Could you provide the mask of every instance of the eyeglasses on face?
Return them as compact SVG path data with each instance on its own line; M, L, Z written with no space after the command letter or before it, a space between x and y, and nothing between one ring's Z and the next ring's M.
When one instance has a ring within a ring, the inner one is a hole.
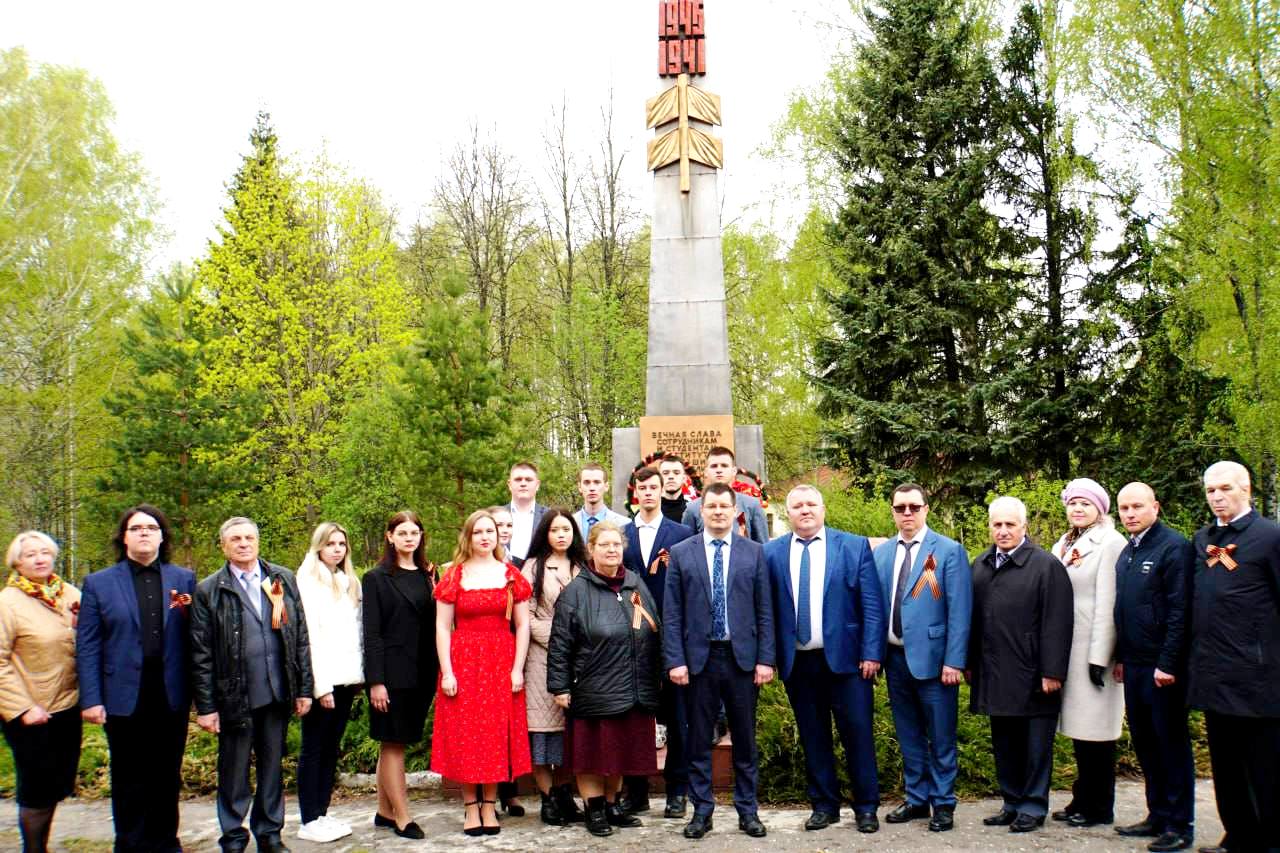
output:
M127 532L132 533L150 532L153 533L158 532L161 530L160 526L153 524L139 524L137 525L131 525L126 528Z
M926 506L923 504L911 503L909 504L896 504L892 506L892 510L898 514L910 514L919 512Z

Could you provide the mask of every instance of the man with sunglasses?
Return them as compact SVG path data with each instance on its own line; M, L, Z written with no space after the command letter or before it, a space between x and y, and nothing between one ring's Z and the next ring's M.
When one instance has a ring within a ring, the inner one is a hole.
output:
M886 607L887 648L884 660L890 705L903 758L905 801L884 818L891 824L929 818L929 829L936 832L951 830L956 802L958 693L966 661L972 601L971 571L966 552L959 543L927 528L928 506L924 488L914 483L903 483L893 490L891 501L897 535L875 548L874 556Z

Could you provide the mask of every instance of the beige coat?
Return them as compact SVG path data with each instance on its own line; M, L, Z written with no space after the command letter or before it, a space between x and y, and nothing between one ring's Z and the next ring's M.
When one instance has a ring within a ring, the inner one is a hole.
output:
M1123 715L1123 687L1111 678L1116 640L1114 613L1117 576L1115 563L1128 540L1115 530L1110 518L1104 515L1101 520L1077 539L1071 546L1065 546L1065 536L1058 540L1052 551L1063 563L1073 588L1074 608L1073 637L1067 676L1064 686L1059 731L1072 738L1087 741L1109 741L1119 739ZM1089 664L1105 666L1104 687L1100 689L1089 680ZM1078 562L1070 562L1072 550L1079 554Z
M65 583L61 611L56 613L44 604L13 587L0 588L0 716L7 722L16 718L38 704L51 714L75 706L78 701L78 681L76 671L76 632L70 606L80 601L80 590Z
M525 687L528 728L529 732L559 732L565 729L564 713L547 691L547 650L556 602L560 594L574 577L568 570L548 568L544 574L542 602L534 607L532 597L529 602L533 607L530 620L531 639L525 665ZM523 573L532 586L534 565L531 561L524 564Z

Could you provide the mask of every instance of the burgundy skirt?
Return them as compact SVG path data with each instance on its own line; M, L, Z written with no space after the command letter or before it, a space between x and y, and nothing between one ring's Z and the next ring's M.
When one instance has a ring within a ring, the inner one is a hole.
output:
M580 719L571 717L567 720L564 736L564 753L565 767L575 773L605 775L654 775L657 771L655 737L655 717L638 709L633 709L619 716Z

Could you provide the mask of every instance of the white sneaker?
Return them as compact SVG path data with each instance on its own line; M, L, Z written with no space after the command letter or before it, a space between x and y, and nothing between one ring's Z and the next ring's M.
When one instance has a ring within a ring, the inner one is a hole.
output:
M317 819L300 827L298 834L298 839L319 843L328 843L349 834L350 830L343 832Z
M351 834L352 830L350 825L331 816L327 815L322 815L317 819L341 834L335 836L338 838Z

